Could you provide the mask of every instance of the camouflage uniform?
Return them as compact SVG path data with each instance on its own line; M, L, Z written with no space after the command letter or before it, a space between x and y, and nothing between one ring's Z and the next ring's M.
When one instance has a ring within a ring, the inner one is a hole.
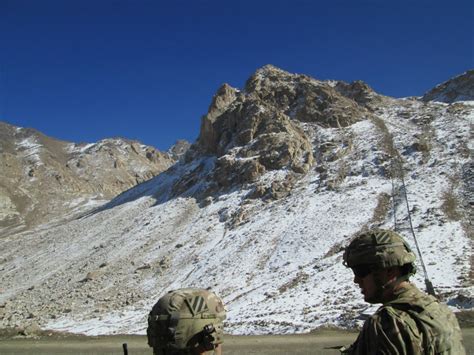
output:
M453 313L445 306L438 303L436 299L418 290L412 283L408 286L398 290L393 300L386 303L381 307L365 323L355 343L343 353L360 355L381 354L408 354L412 355L423 354L446 354L461 355L465 353L462 343L462 337L459 325Z
M400 276L397 280L400 288L393 288L390 298L371 303L384 303L365 323L362 330L354 344L341 352L347 354L363 355L408 354L413 355L421 354L426 355L430 354L459 355L465 354L460 327L455 316L446 306L441 304L433 297L422 292L407 280L416 270L414 264L415 256L406 242L402 237L391 231L375 229L358 235L346 249L343 256L345 265L353 269L370 266L373 270L395 267L405 268L407 274Z
M148 343L156 355L192 354L196 352L214 353L214 349L223 342L223 322L226 317L225 308L220 298L211 291L194 288L185 288L169 292L158 300L149 314L147 331Z

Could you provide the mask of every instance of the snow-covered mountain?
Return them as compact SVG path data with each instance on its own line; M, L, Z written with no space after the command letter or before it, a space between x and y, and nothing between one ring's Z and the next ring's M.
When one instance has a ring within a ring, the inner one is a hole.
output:
M128 191L82 217L60 225L40 226L32 230L10 234L0 239L0 326L10 327L36 323L44 328L93 334L144 333L148 310L159 296L168 290L181 287L211 287L224 298L228 311L227 331L237 334L305 332L324 325L351 326L368 307L352 280L352 273L342 265L342 250L354 233L370 226L396 227L414 244L407 227L408 213L399 191L402 176L406 186L413 225L429 276L441 298L453 307L473 308L472 265L472 232L473 176L471 128L474 117L474 97L450 104L413 98L397 99L379 95L363 82L320 81L304 75L291 74L269 65L257 70L241 91L224 85L219 89L202 121L200 136L181 160L166 171ZM414 281L423 288L423 275L420 271Z
M172 152L164 153L135 141L117 138L89 144L78 144L61 141L44 135L34 129L17 127L0 121L0 236L7 235L49 222L61 223L62 218L70 218L108 201L122 192L157 175L175 163L179 157Z

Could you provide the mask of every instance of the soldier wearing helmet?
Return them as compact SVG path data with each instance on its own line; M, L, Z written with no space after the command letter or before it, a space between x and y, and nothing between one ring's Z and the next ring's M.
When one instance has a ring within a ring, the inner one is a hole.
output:
M348 349L343 349L341 353L362 355L379 354L465 354L460 327L454 315L446 306L441 304L432 296L425 294L409 281L409 277L415 273L416 269L414 264L415 256L406 241L398 234L388 230L374 229L358 234L350 243L343 255L344 265L352 269L354 276L354 281L360 288L366 302L373 303L382 303L381 307L366 321L356 341Z
M195 288L184 288L169 292L159 299L152 309L149 315L147 332L148 344L153 350L153 355L182 355L187 354L191 355L212 354L218 355L222 354L223 331L223 322L226 317L225 308L220 298L213 291Z

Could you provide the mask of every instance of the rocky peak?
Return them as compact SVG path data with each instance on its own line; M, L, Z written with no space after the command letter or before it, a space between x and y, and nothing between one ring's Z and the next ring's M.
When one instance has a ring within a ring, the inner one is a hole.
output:
M272 85L272 83L283 82L290 83L295 80L299 76L296 74L292 74L274 66L270 64L268 64L256 70L256 72L246 81L245 88L245 92L255 92L260 91L262 87L267 87Z
M227 84L223 84L218 90L214 96L208 110L208 113L202 118L201 123L200 136L199 134L198 143L202 151L206 154L216 154L220 138L219 133L215 128L215 123L218 117L222 115L236 99L238 91Z
M268 65L259 70L246 82L245 93L255 95L265 102L274 106L288 116L298 121L315 123L327 127L345 127L360 120L368 114L366 108L355 102L356 91L363 92L367 91L359 84L353 84L351 95L346 96L332 84L314 79L306 75L291 74L275 67Z
M474 100L474 70L469 70L464 73L438 85L426 93L422 98L423 101L435 101L447 103L451 103L459 101L465 101Z
M302 129L302 123L313 123L322 127L346 127L370 115L365 106L375 94L368 86L362 82L335 85L328 82L322 82L305 75L292 74L271 65L266 65L255 72L247 81L243 93L225 84L218 90L213 99L208 112L202 119L199 138L192 151L195 157L196 150L206 155L215 155L217 159L215 177L220 185L227 186L234 184L255 181L267 171L283 169L298 173L306 173L314 161L311 142Z
M234 102L237 96L238 90L232 87L225 82L218 90L214 96L212 100L211 104L208 110L207 116L208 120L212 121L213 119L217 117L225 111L232 102Z
M288 168L292 171L299 172L307 171L313 162L312 148L308 138L300 127L298 122L294 121L277 107L268 103L252 93L232 95L236 92L226 88L220 92L222 100L213 100L224 104L218 109L215 105L211 105L210 114L203 117L197 148L205 154L215 155L217 159L212 179L222 187L251 182L255 182L262 175L269 170Z

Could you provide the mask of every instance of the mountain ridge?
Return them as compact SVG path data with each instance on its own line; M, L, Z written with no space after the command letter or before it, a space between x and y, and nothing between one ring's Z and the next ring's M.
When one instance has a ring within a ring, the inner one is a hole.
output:
M422 100L425 101L437 101L447 103L453 103L461 101L472 101L474 98L474 70L467 70L466 72L448 80L438 85L423 95Z
M181 143L181 148L177 148L176 152L161 152L152 147L143 145L137 141L118 138L105 139L95 143L73 143L62 141L49 137L34 129L17 127L0 121L0 163L1 169L0 178L0 235L20 229L27 229L60 217L76 210L78 214L84 209L90 208L89 203L99 205L114 197L119 193L153 177L166 169L179 159L187 148L186 143Z

